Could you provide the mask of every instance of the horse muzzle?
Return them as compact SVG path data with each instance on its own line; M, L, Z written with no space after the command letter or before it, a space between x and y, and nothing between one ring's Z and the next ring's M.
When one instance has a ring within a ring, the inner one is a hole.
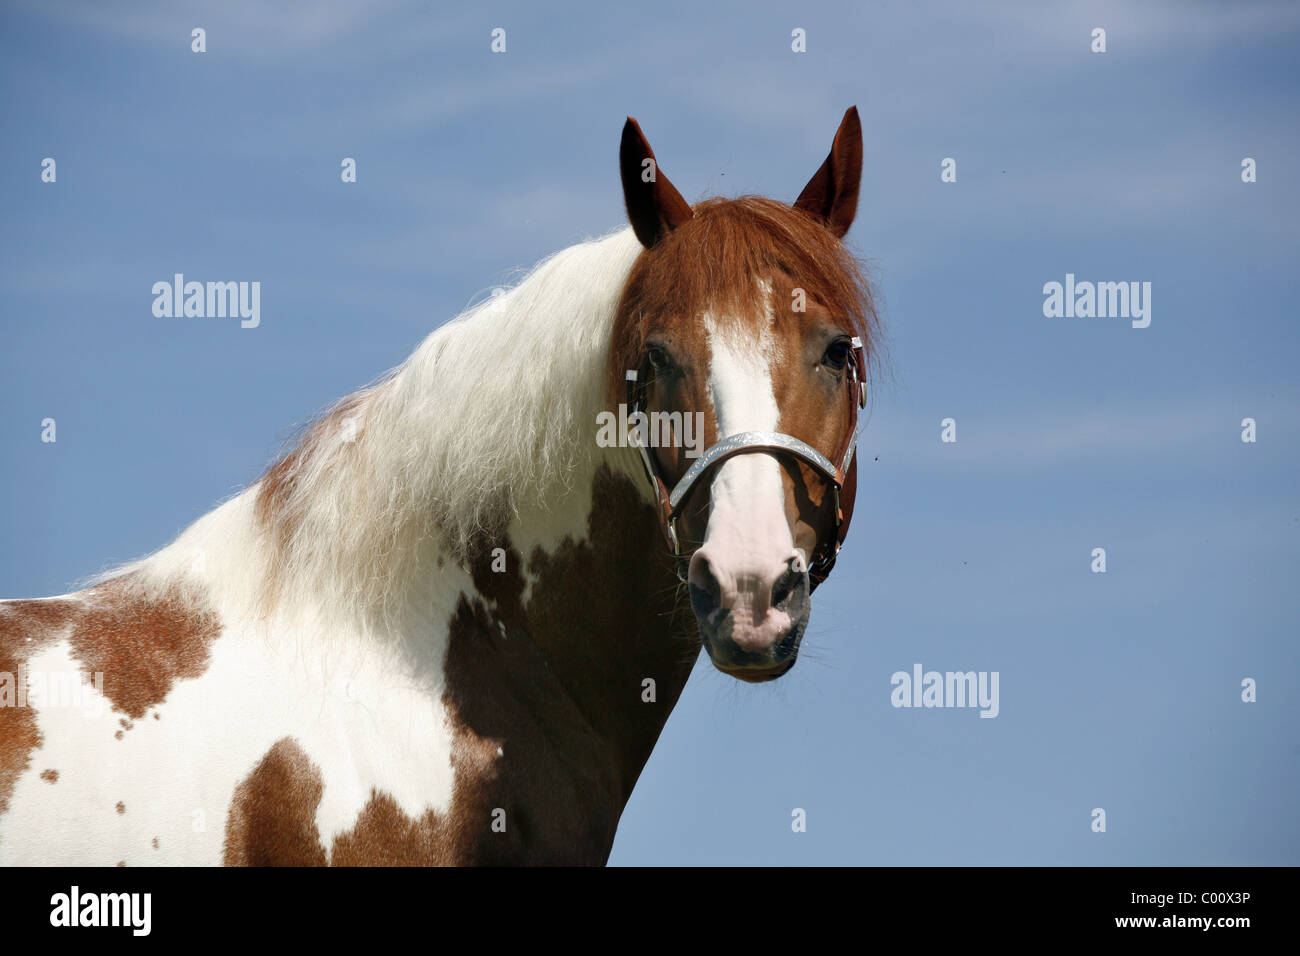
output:
M725 674L750 682L773 680L793 668L810 613L810 579L801 551L788 561L765 572L751 568L729 573L715 564L707 546L696 551L689 564L688 577L691 604L697 618L702 641L714 665Z

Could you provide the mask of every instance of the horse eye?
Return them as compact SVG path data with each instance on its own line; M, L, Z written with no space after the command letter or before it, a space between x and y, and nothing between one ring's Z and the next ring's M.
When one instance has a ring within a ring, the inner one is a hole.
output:
M650 346L647 351L647 357L651 367L656 370L662 370L668 367L671 363L668 354L662 347L656 346Z
M848 358L849 344L847 340L837 340L828 347L823 358L825 364L838 371L844 369Z

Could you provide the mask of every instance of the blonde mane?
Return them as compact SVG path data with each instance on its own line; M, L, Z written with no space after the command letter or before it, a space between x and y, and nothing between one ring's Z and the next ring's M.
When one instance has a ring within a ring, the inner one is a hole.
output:
M96 576L96 583L136 572L141 587L159 590L197 572L235 604L257 615L284 601L311 604L326 621L349 619L368 629L388 630L408 608L413 588L424 588L445 562L462 563L474 544L499 533L524 509L555 507L572 492L576 477L593 472L599 456L626 455L626 449L601 449L596 444L596 414L604 408L611 333L620 294L641 247L629 227L570 247L539 262L518 284L470 308L428 335L405 362L372 384L340 400L305 429L296 443L253 485L190 525L172 544L150 556Z
M393 605L408 575L427 563L431 551L461 560L479 535L496 533L525 506L544 506L571 491L572 474L591 471L596 454L595 417L601 406L614 314L626 277L641 247L628 227L612 234L567 248L542 261L517 285L473 307L429 335L407 360L377 383L342 400L311 426L297 446L270 469L256 488L256 511L277 549L271 571L290 592L303 585L318 589L323 582Z

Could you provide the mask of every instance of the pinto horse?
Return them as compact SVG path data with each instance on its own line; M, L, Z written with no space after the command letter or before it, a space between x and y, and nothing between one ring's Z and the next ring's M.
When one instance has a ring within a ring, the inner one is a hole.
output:
M635 120L624 127L619 160L630 227L554 254L516 285L434 332L394 372L331 407L257 483L202 517L161 550L64 597L0 602L0 861L11 864L604 864L621 813L703 645L716 668L743 681L773 680L794 666L816 587L829 571L854 511L853 449L876 321L868 285L841 240L855 216L863 151L858 113L848 110L826 159L793 205L753 196L688 204L665 176ZM622 404L624 413L700 415L705 450L656 441L597 441L597 420Z

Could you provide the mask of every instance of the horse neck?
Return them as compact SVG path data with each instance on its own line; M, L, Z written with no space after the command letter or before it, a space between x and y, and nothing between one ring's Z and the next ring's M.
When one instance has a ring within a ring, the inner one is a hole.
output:
M343 400L313 425L297 446L268 472L255 492L257 517L268 532L273 589L325 606L325 618L362 619L368 627L401 630L413 604L427 603L427 580L447 559L459 564L473 540L515 516L550 508L571 494L608 451L596 448L594 415L603 406L613 317L626 277L640 247L629 229L572 247L544 261L515 288L480 305L429 336L400 368L378 385Z
M700 649L694 621L662 538L656 512L627 458L613 454L597 464L566 504L521 513L508 532L477 549L471 567L475 589L489 617L497 621L505 641L527 642L539 651L540 660L591 731L603 742L604 757L616 772L623 801L628 796L686 682ZM530 688L536 675L519 675ZM502 681L510 683L513 675L502 673Z
M481 697L545 692L565 699L617 766L625 798L689 674L699 645L632 449L597 447L597 413L604 409L614 309L640 244L628 230L566 250L540 266L520 285L428 339L388 381L339 403L253 492L272 552L266 579L286 603L319 607L318 617L343 631L395 635L428 665L445 655L448 674L466 672L462 695ZM509 649L489 643L503 627ZM534 679L540 667L553 676L549 683ZM446 652L437 646L446 626Z

